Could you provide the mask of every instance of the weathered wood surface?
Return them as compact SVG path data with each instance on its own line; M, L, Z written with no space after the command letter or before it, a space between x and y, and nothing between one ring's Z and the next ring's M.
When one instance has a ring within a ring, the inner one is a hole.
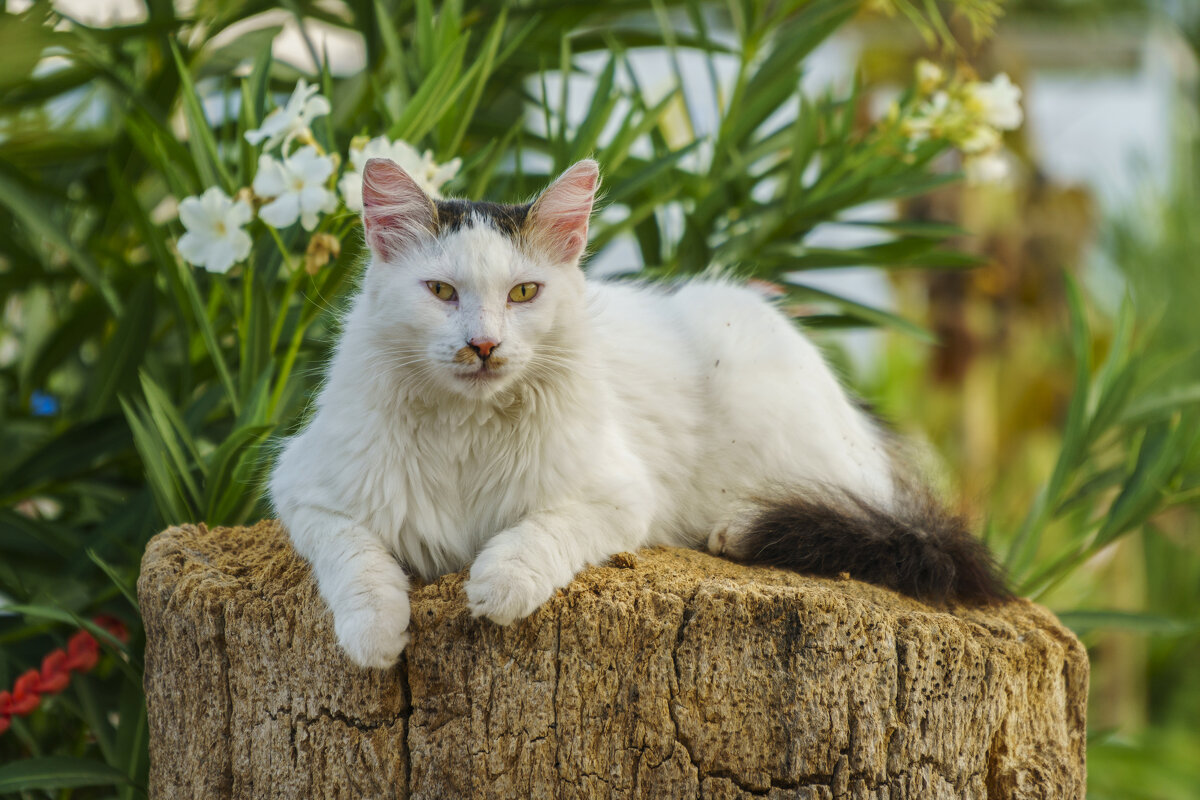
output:
M251 528L175 527L152 539L143 562L138 592L147 630L146 681L151 739L151 798L170 798L745 798L1083 798L1087 659L1078 641L1047 610L1023 601L992 609L939 611L873 586L746 567L687 550L646 550L587 571L532 617L507 629L471 618L464 608L461 573L414 590L411 646L395 670L356 669L333 642L331 622L304 563L294 554L277 522L265 522Z

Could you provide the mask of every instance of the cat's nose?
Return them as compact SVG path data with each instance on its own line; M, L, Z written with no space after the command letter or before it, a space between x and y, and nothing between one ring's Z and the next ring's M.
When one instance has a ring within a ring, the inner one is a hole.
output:
M494 340L486 338L473 338L468 340L468 344L482 360L487 360L495 348L499 347L499 343Z

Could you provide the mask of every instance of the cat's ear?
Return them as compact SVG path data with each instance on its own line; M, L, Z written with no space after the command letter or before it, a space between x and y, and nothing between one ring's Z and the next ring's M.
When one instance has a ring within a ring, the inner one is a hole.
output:
M363 221L367 242L374 254L383 261L393 260L406 249L436 235L436 207L411 176L391 160L373 157L367 161L363 173Z
M580 257L587 243L588 224L599 182L599 169L596 161L588 159L578 162L567 170L539 196L530 209L525 225L526 236L529 243L551 257L557 263L574 262Z

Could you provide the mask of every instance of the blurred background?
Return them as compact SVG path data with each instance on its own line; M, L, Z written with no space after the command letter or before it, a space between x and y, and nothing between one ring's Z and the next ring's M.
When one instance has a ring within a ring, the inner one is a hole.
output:
M145 540L171 522L237 524L269 514L259 495L273 441L299 425L364 255L352 195L339 188L370 154L391 153L437 192L506 201L528 198L558 170L589 154L601 160L606 195L593 232L592 274L672 280L716 265L760 283L809 328L854 390L919 445L946 494L973 518L1020 592L1053 609L1087 644L1092 666L1088 744L1089 798L1200 798L1200 227L1200 5L1186 0L794 0L727 2L628 0L618 3L349 0L312 1L0 0L0 644L0 796L136 797L147 770L135 577ZM310 146L330 167L318 180L328 196L313 227L272 217L260 174ZM245 203L246 253L218 265L181 242L200 230L180 219L181 203L215 189L226 209ZM244 135L288 118L292 139L252 142ZM314 91L329 104L301 113Z

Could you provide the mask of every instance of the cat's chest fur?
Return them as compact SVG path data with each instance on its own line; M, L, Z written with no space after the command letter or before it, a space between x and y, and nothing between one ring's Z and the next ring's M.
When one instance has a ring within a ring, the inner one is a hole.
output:
M375 529L390 532L387 545L414 573L427 579L466 567L491 535L510 527L563 492L563 475L578 471L571 466L581 452L571 440L570 431L554 427L565 399L533 391L499 407L442 407L411 401L388 415L383 422L388 434L375 438L368 461L376 465L376 479L386 483L376 495L385 501L377 507Z

